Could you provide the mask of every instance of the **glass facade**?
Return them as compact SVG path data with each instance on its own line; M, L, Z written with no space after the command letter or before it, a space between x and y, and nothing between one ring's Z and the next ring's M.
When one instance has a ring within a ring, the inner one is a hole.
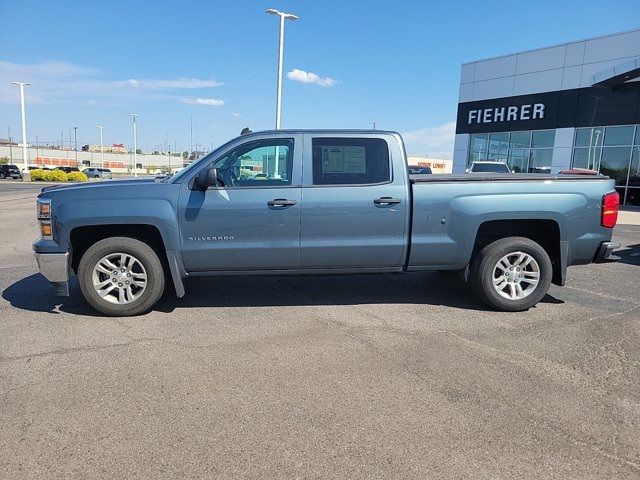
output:
M555 138L555 130L536 130L532 131L505 132L472 134L470 140L467 164L476 161L498 161L505 162L516 173L549 173L551 169L551 163Z
M640 125L581 128L576 129L573 153L572 168L588 169L597 171L614 179L616 183L616 190L620 193L621 202L626 205L640 206Z

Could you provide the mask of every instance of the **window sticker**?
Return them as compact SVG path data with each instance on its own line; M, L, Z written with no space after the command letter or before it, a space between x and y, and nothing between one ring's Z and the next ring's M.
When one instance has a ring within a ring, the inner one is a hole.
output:
M322 146L322 174L331 173L341 173L366 174L366 159L364 146Z

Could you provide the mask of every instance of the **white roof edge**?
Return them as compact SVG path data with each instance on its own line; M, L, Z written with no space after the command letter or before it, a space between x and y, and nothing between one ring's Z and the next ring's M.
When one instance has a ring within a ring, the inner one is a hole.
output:
M490 57L485 58L472 61L464 62L460 65L467 65L508 57L515 55L534 52L578 43L610 37L627 34L635 32L640 32L640 28L634 29L608 34L602 35L579 40L565 42L542 47L536 48Z

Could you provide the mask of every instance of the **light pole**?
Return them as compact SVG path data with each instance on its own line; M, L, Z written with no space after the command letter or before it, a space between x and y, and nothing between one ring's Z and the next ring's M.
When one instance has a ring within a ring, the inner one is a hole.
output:
M279 16L280 18L279 40L278 63L277 91L276 120L276 129L280 129L281 121L281 101L282 81L283 61L284 39L284 34L285 18L294 21L300 18L294 14L290 13L281 12L275 9L271 8L265 11L266 13Z
M133 129L133 142L134 146L133 149L134 171L134 178L137 178L137 137L136 122L136 118L141 115L135 113L131 113L130 116L132 117Z
M100 141L101 161L101 168L104 168L104 157L103 138L103 131L105 127L101 125L97 125L96 128L100 129Z
M25 106L24 89L25 85L31 85L31 83L23 82L12 82L13 85L19 85L20 89L21 105L22 129L23 155L23 171L28 172L28 165L26 135L26 125Z
M78 159L77 140L77 126L75 126L73 127L74 131L74 141L75 159L76 167L78 167Z
M278 68L277 82L276 111L276 130L279 130L281 126L281 107L282 85L283 60L284 46L284 34L285 20L288 19L295 22L299 17L294 14L282 12L272 8L269 9L265 11L266 13L279 16L280 21L279 30ZM276 146L275 151L274 174L274 178L280 178L279 171L279 147Z

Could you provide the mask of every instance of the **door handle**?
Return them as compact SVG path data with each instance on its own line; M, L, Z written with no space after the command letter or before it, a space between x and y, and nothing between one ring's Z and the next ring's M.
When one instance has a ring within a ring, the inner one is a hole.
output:
M269 202L268 200L267 205L271 207L286 207L295 205L297 202L293 200L283 199L275 199L270 201Z
M393 205L401 203L401 200L396 198L388 197L383 197L373 200L374 204L379 205Z

